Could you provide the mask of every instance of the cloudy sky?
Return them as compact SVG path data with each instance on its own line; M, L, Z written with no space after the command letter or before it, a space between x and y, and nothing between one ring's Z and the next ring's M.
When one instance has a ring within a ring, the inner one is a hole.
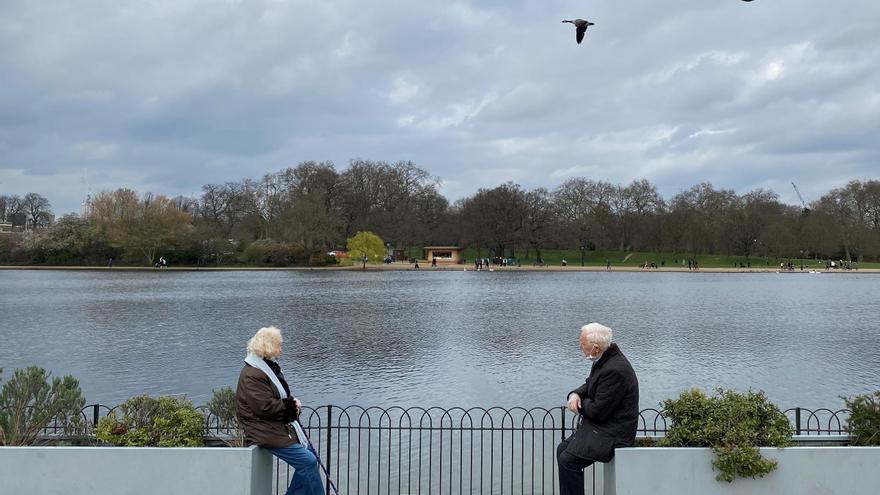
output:
M102 0L0 0L0 194L42 193L59 213L76 210L87 192L127 187L171 195L197 195L203 184L260 176L306 160L331 160L342 170L351 158L414 161L442 180L441 192L453 200L508 181L551 188L576 175L624 184L641 177L655 182L666 198L703 180L741 193L759 187L772 188L788 203L797 201L789 182L796 181L808 201L853 179L880 179L880 1L756 0L498 1ZM574 27L559 20L579 17L594 21L582 45L576 45Z

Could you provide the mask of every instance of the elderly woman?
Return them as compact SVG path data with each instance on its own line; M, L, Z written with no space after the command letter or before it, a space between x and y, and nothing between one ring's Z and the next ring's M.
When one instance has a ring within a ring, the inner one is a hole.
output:
M281 354L282 338L280 330L274 327L266 327L259 330L247 344L247 355L237 386L238 418L249 445L258 445L267 449L296 469L286 495L302 495L325 494L315 455L305 446L303 440L298 437L291 423L298 418L301 411L301 402L294 398L277 361Z

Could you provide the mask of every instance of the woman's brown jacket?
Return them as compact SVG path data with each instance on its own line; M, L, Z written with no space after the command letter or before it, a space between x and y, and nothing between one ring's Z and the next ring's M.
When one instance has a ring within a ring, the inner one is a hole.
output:
M290 446L297 442L297 436L293 429L286 424L296 418L291 416L292 400L282 400L278 391L268 376L258 368L245 364L240 374L236 394L238 406L238 416L239 424L245 433L245 437L249 445L258 445L268 448L281 448Z

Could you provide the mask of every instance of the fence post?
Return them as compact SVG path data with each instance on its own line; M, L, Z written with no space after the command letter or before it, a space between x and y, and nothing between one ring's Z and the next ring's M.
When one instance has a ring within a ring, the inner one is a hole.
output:
M796 434L799 435L801 434L801 408L796 406L795 411L795 424Z
M565 441L565 409L567 409L563 406L560 406L561 420L560 425L561 423L560 431L561 429L561 441Z
M332 456L331 444L332 430L332 405L328 405L327 422L327 430L326 453L326 463L327 475L325 485L325 493L330 493L330 479Z
M96 428L98 424L99 420L99 411L100 405L98 404L93 404L93 426Z

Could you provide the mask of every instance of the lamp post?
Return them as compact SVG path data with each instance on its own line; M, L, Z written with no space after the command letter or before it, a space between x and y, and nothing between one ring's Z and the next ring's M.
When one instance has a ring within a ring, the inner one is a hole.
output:
M585 245L581 245L580 247L581 255L581 266L583 267L585 266L584 261L585 251L586 247Z
M368 259L368 256L365 254L362 259L363 263L363 267L361 268L365 270L366 266L366 263Z

